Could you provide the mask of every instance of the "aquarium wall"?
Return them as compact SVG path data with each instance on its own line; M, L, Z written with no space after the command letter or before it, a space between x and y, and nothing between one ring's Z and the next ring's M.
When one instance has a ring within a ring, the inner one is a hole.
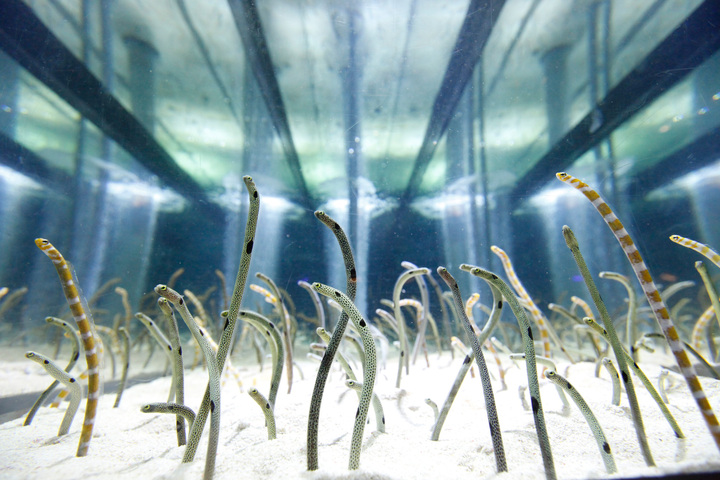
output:
M569 249L562 227L570 226L610 313L622 326L632 297L621 283L604 279L603 271L644 278L645 267L662 293L684 290L681 300L671 304L680 339L690 341L699 316L711 306L708 290L719 274L709 260L709 279L701 280L695 263L720 243L720 10L714 0L270 0L259 2L240 0L4 0L0 2L0 346L59 345L65 340L43 321L48 315L69 318L74 304L84 304L99 328L117 332L123 320L135 338L146 329L131 316L138 311L158 315L158 284L171 286L185 296L210 336L220 337L229 323L220 313L233 306L262 313L275 320L287 346L321 362L326 346L311 347L318 325L333 330L344 306L318 298L316 281L346 292L356 288L354 306L372 327L383 361L404 356L402 317L414 336L413 363L425 344L423 333L433 316L439 357L467 353L474 340L437 269L444 266L457 280L462 301L479 294L478 322L482 328L501 299L482 279L461 270L461 264L477 265L510 281L515 275L526 288L518 306L532 312L533 302L554 320L562 318L549 304L579 309L574 297L590 299L586 283ZM517 351L529 343L543 349L540 325L520 329L509 307L499 316L499 336ZM243 332L224 340L223 348L238 340L233 358L241 365L265 361L264 337ZM654 295L646 283L628 286L640 299L640 334L660 332L642 294ZM69 262L62 286L37 237L49 240ZM241 306L231 302L238 268L252 256ZM430 270L393 292L403 271L424 267ZM712 322L706 335L712 363L718 324ZM559 335L583 348L577 328L569 327ZM356 267L347 269L348 251L337 235L344 230ZM251 222L255 199L250 176L261 200L257 224ZM357 326L356 350L368 352L363 329ZM386 398L402 403L399 372L395 391ZM406 299L404 318L392 295ZM75 298L67 293L70 284L81 287ZM181 325L181 337L189 341L191 330ZM379 308L394 310L388 323ZM256 225L251 243L244 237Z
M343 285L344 267L333 237L312 215L323 209L345 226L357 258L358 306L371 313L389 293L405 259L421 266L480 264L496 270L503 268L489 247L497 244L514 259L518 273L537 299L545 301L582 291L559 230L566 223L575 229L593 269L629 272L621 251L582 197L553 178L563 169L595 186L637 238L653 271L675 280L694 276L686 251L679 251L666 239L673 231L711 245L720 243L713 207L717 181L717 131L720 120L717 32L711 27L712 2L638 1L631 8L614 1L400 2L212 2L107 0L102 2L52 1L3 2L0 83L2 150L0 283L12 290L28 287L27 295L1 320L6 327L29 327L49 299L60 305L62 300L31 240L38 236L50 238L69 258L88 296L113 278L125 285L133 305L180 267L195 290L216 285L216 269L234 278L248 204L241 177L251 174L263 197L258 253L251 268L273 277L310 315L311 301L297 286L298 279ZM462 287L466 294L481 287L469 277ZM106 308L117 308L116 298L108 298Z

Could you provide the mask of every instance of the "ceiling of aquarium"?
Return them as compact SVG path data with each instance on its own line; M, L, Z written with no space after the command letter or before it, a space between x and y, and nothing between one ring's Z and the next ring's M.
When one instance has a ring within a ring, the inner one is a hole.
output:
M321 0L270 0L257 3L239 0L105 0L91 3L77 0L12 0L1 7L24 21L2 26L3 64L15 68L17 81L13 92L3 91L0 128L8 142L37 156L38 165L29 170L32 178L48 185L78 173L78 131L84 130L82 175L106 175L128 181L148 181L194 201L229 202L227 193L241 189L240 175L253 174L268 191L310 208L362 189L382 198L416 203L458 183L481 180L486 193L502 189L536 190L553 178L546 176L579 160L591 167L595 158L610 155L600 142L611 138L619 172L641 173L718 124L698 130L696 119L718 100L710 93L698 108L695 70L717 47L690 58L663 50L662 43L695 15L701 0L634 0L632 9L617 1L575 0L438 1L434 0L363 1ZM53 42L65 47L99 84L97 91L53 64L66 61ZM48 34L34 32L27 18L39 20ZM632 116L659 97L651 113ZM101 92L108 100L92 101Z

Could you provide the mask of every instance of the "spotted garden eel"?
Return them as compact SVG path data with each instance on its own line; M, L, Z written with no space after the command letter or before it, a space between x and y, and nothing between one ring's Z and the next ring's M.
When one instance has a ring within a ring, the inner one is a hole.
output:
M58 437L67 434L79 406L82 396L82 387L76 379L65 371L61 369L52 361L48 358L38 353L30 351L25 354L27 358L43 366L46 371L57 381L63 383L70 392L70 402L64 416L58 432Z
M466 334L470 341L472 349L482 382L484 396L493 447L496 463L497 472L504 472L508 470L507 466L499 421L489 374L482 350L479 342L466 313L457 282L445 267L438 267L437 271L439 275L449 287L453 295L456 312L465 330Z
M168 397L168 402L171 402L175 396L175 393L177 381L176 364L175 364L172 345L165 335L160 329L158 325L149 317L145 314L141 312L136 312L135 316L148 330L159 345L166 356L173 369L172 381ZM165 297L161 297L161 301Z
M269 403L274 410L278 390L283 369L284 353L284 349L283 342L273 322L257 312L242 309L239 313L239 318L256 328L266 339L270 347L273 363L271 381L268 398ZM226 317L226 312L222 312L221 315Z
M572 230L567 226L563 226L562 231L565 241L572 254L583 279L602 320L608 339L616 358L628 400L635 429L641 451L647 466L654 466L655 463L647 441L645 430L639 405L630 373L628 368L628 364L624 349L620 343L611 318L596 286L579 248L579 244ZM586 320L586 324L590 325Z
M171 306L166 298L160 297L157 302L158 306L167 320L168 324L169 341L171 346L172 356L174 393L175 403L181 405L185 405L184 392L184 369L182 353L182 347L180 343L177 321ZM176 416L176 427L178 446L186 445L185 417L182 413Z
M626 276L615 272L603 271L598 274L599 278L614 280L622 284L626 290L628 295L628 310L626 322L626 343L628 347L628 350L631 350L637 335L636 328L637 306L637 296L629 280Z
M275 419L272 405L268 401L256 388L252 388L247 392L251 397L261 408L265 418L268 435L268 440L274 440L276 437L276 430Z
M638 250L630 236L618 218L595 190L585 183L564 172L559 172L557 178L581 191L597 210L610 228L626 254L647 298L655 317L659 324L674 355L680 371L685 379L718 449L720 449L720 426L695 371L684 349L676 329L660 294Z
M553 383L564 389L573 400L585 418L594 436L599 448L607 472L610 474L617 472L617 470L610 446L599 423L589 407L581 395L565 378L558 374L553 370L549 370L545 372L545 377Z
M217 356L217 364L219 372L223 370L234 332L250 265L256 231L260 205L260 197L252 178L244 175L243 180L249 195L249 209L240 262L228 313L219 342ZM208 385L193 425L196 436L199 438L211 409L211 398L210 385ZM183 458L184 463L192 462L197 448L197 442L192 444L188 442Z
M464 264L459 267L484 280L498 289L508 302L519 324L525 352L526 371L528 379L533 415L535 425L547 480L556 480L556 473L542 406L537 373L536 358L532 331L524 309L520 304L514 293L506 283L495 274L479 267Z
M72 314L77 324L83 344L88 371L88 390L84 420L76 456L81 457L87 455L95 422L100 391L100 360L96 345L97 341L94 331L94 324L90 312L85 312L81 295L75 283L69 266L61 254L48 240L38 237L35 241L37 247L50 258L56 269L62 285L63 291Z
M311 399L308 419L307 442L307 467L310 472L319 469L318 452L318 436L320 409L325 385L337 351L345 333L349 317L344 310L338 320L325 353L322 358L317 374ZM338 242L343 257L346 273L346 294L350 302L354 301L357 281L355 264L351 246L341 226L323 211L316 211L315 216L332 231Z
M128 332L125 327L119 327L118 331L122 344L122 370L117 393L113 408L118 408L126 383L130 360L130 340Z
M401 365L398 369L398 374L396 382L396 388L400 388L402 372L402 366L404 365L407 375L409 372L409 351L407 335L405 328L404 318L401 311L400 298L404 284L412 278L422 275L428 275L431 271L427 268L423 267L404 271L398 278L395 284L393 292L393 308L395 317L398 325L399 339L401 350L399 358L399 364Z
M326 328L326 321L325 312L321 302L320 303L320 298L316 291L312 289L312 286L306 281L301 280L297 282L299 286L306 290L309 294L315 307L318 320L318 324L320 328Z
M184 420L187 420L189 426L191 429L195 419L195 414L192 409L184 405L172 402L163 402L161 403L155 403L147 404L141 407L141 411L145 413L165 413L183 417Z
M154 289L157 294L166 299L177 309L195 339L201 348L207 365L209 376L210 403L211 421L207 455L204 474L204 479L209 480L213 477L219 437L221 404L220 372L216 356L208 340L200 330L196 322L189 311L183 297L177 292L166 285L159 284ZM198 428L199 422L195 421L190 431L187 447L189 449L191 445L195 445L195 450L202 434L202 429ZM187 462L184 457L183 462Z
M312 284L313 288L321 294L335 300L342 306L344 311L353 322L361 336L365 353L365 362L363 366L363 384L359 406L356 413L351 443L349 466L349 470L355 470L359 468L360 455L364 428L372 396L376 375L376 350L374 341L366 322L349 297L339 291L328 286L316 282Z
M69 324L63 320L53 317L46 317L46 322L53 325L59 326L65 330L72 341L72 352L70 360L64 370L66 372L70 372L75 365L79 357L79 351L81 347L80 343L80 339L74 328ZM30 425L38 409L43 405L54 389L60 383L56 378L51 385L47 389L42 392L28 413L23 424L25 426Z
M385 433L385 419L384 412L381 401L375 392L373 392L372 397L372 402L375 415L376 419L376 426L377 430L381 433ZM359 393L362 393L363 384L355 380L349 379L345 382L347 387Z
M266 275L257 272L255 276L267 284L270 289L275 300L273 304L277 310L280 320L284 324L283 333L283 337L285 341L285 358L286 372L288 383L288 395L291 391L293 382L293 349L291 331L291 323L290 316L286 307L285 307L281 293L274 281Z

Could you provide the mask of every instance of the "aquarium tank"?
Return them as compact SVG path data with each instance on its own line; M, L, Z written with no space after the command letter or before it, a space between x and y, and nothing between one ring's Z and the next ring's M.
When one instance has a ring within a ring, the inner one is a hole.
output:
M720 472L720 301L720 4L713 0L1 0L0 16L0 478L352 478L356 479L491 478L556 479L618 477L712 478Z

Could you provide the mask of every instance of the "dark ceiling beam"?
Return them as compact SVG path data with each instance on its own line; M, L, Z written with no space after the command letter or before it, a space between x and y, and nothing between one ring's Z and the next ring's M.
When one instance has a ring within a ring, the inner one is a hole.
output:
M720 146L720 127L716 127L685 146L672 153L653 166L643 171L642 176L635 176L628 189L632 198L636 195L644 195L692 171L711 165L718 161L718 146Z
M30 150L21 145L0 130L0 164L4 165L11 169L32 179L47 188L60 192L68 192L68 186L72 186L74 181L72 177L62 170L50 167L45 160Z
M553 179L555 173L567 169L573 162L608 136L621 124L665 93L720 49L720 11L715 0L706 0L629 73L577 124L554 144L550 149L517 183L511 194L511 198L524 198L538 190ZM599 119L601 124L594 128Z
M424 175L442 136L445 132L457 105L474 71L476 64L479 60L488 38L504 4L504 0L472 0L469 6L455 44L441 85L434 102L432 111L422 144L417 156L411 175L405 190L400 199L400 205L407 205L417 193Z
M287 115L262 25L254 0L227 0L233 16L237 30L241 38L247 60L257 82L271 119L278 135L291 172L299 191L300 203L309 208L314 208L314 201L308 189L290 129Z
M118 102L84 64L40 21L31 8L19 0L1 0L0 5L0 47L19 64L63 99L137 160L142 165L157 176L166 184L188 198L195 201L200 208L219 215L220 209L210 201L201 187L195 180L176 164L174 160L136 118Z

